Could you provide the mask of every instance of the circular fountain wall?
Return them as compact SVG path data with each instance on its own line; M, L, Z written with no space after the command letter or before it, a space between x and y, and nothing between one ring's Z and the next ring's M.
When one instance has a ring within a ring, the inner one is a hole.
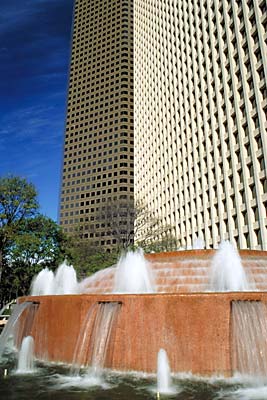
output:
M169 357L171 372L190 372L205 375L219 374L230 375L235 371L251 372L252 359L244 362L247 353L246 346L251 347L256 336L260 344L251 356L261 358L263 353L267 355L267 333L260 330L262 325L267 324L267 252L249 251L240 251L239 254L248 279L248 291L211 292L211 272L215 257L215 250L194 250L145 255L154 274L155 282L155 293L123 294L114 292L115 267L99 272L81 283L79 289L82 293L74 295L30 296L19 300L39 303L30 329L23 330L34 338L36 357L43 360L77 363L77 354L86 355L79 363L121 370L130 370L155 372L157 367L157 356L160 349L164 349ZM236 253L236 262L231 264L231 269L241 265L239 257ZM267 373L267 359L260 369L260 373ZM97 352L105 341L107 345L102 355ZM249 331L252 332L250 339L242 336ZM219 261L222 269L224 264L220 256ZM263 320L265 324L255 324Z

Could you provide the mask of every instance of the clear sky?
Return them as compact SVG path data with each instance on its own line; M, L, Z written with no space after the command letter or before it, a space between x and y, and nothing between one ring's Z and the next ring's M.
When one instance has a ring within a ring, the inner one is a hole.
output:
M73 0L1 0L0 23L0 176L11 174L24 177L35 185L39 194L39 201L42 213L56 220L57 218L65 118L66 94L67 87Z

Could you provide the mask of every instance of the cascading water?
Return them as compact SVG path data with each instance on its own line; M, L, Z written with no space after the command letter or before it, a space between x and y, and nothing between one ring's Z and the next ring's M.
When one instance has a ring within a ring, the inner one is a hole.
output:
M18 358L18 365L17 370L16 372L21 374L26 373L30 373L34 372L34 339L30 336L28 336L23 339L19 353Z
M109 345L114 343L114 338L111 340L119 311L121 307L121 303L115 302L110 302L106 303L104 302L99 304L99 309L96 315L96 319L92 336L92 345L91 366L94 373L98 373L102 370L105 365L108 356L108 352L110 352L110 359L112 359L112 350Z
M165 394L172 392L171 383L171 378L169 362L167 354L165 350L164 349L160 349L158 353L157 364L157 392Z
M94 303L90 308L88 312L83 321L80 331L76 344L73 357L71 371L73 375L79 375L82 366L87 366L90 361L90 344L92 333L94 329L94 325L97 311L99 307L99 303Z
M241 259L237 251L229 241L225 241L220 244L219 248L216 253L212 260L211 270L210 289L212 291L220 292L231 291L247 291L250 289L246 274L242 265Z
M74 354L72 372L76 375L80 372L80 368L82 365L89 366L88 374L100 377L102 369L106 366L107 359L112 359L112 349L114 342L113 336L115 331L116 323L119 311L121 307L121 303L117 302L100 302L93 305L90 309L84 321L76 346Z
M8 341L9 337L13 335L15 330L16 324L23 312L32 305L32 302L24 302L26 303L19 304L15 306L11 315L7 323L0 336L0 359L2 356Z
M153 274L150 268L148 261L144 257L144 252L140 249L134 252L130 251L128 252L120 258L115 272L115 276L114 293L152 293L155 291Z
M25 315L19 323L19 330L18 332L16 328L15 341L17 346L20 346L23 339L25 337L30 335L34 320L37 311L39 307L39 303L35 302L32 302L25 312Z
M267 376L267 305L259 301L232 301L232 354L233 370L244 374L248 374L256 376Z
M76 273L73 267L67 265L65 261L58 268L55 274L47 268L43 269L34 279L32 285L31 295L35 296L44 295L50 295L71 294L75 294L79 292L77 280Z

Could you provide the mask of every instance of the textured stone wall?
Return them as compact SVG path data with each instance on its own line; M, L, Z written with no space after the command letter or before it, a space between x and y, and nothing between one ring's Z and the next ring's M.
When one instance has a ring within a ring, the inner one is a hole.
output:
M164 348L167 352L172 372L188 372L204 375L221 374L232 375L231 346L231 300L253 300L267 302L267 293L232 293L178 294L108 295L74 295L31 297L20 298L20 302L28 300L40 303L33 322L31 333L34 338L36 357L45 360L71 363L73 359L73 354L83 321L91 306L99 301L103 302L117 301L122 303L118 317L112 341L112 350L108 354L105 366L119 370L130 370L156 372L157 354L160 348Z

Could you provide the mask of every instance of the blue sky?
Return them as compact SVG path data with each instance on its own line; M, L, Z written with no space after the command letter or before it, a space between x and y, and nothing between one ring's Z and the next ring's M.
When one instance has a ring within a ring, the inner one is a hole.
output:
M22 176L27 179L35 185L39 194L39 201L42 213L56 220L58 208L60 174L62 158L65 117L66 94L67 86L73 0L1 0L0 25L0 176L10 174Z

